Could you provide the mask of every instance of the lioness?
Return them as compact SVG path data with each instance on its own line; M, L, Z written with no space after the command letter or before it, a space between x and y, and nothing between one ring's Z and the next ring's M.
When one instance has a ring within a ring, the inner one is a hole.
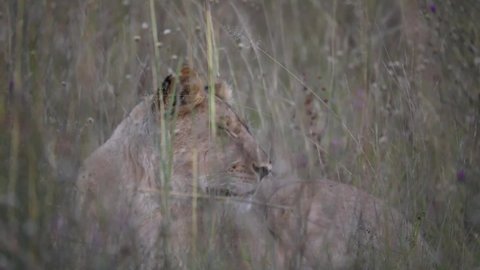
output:
M253 193L259 180L270 173L271 164L268 156L259 146L246 125L233 110L227 101L228 91L227 85L222 82L216 83L211 91L215 91L215 123L210 122L208 96L209 89L197 73L187 65L181 69L178 82L172 74L163 81L162 88L157 94L148 97L134 108L128 116L121 122L107 141L86 159L77 181L78 195L78 218L84 227L87 254L78 267L85 268L101 250L101 260L117 267L123 255L139 249L136 265L146 269L171 267L181 265L181 258L176 262L168 261L169 255L187 254L196 220L191 198L196 196L198 188L211 193L240 196ZM210 125L217 125L218 131L215 139L210 130ZM169 239L163 248L159 238ZM82 222L86 217L90 221Z
M91 217L86 227L88 247L100 246L102 260L109 259L107 266L119 269L123 255L133 253L133 261L125 267L151 269L179 268L188 269L205 265L210 269L222 269L218 257L223 257L223 268L234 269L320 269L360 267L377 268L389 262L402 263L399 259L426 254L428 249L415 228L396 211L374 197L351 186L326 180L304 181L294 176L271 176L261 181L271 170L270 158L262 151L244 123L235 113L227 102L228 90L224 83L218 83L213 87L216 92L215 105L215 124L210 122L207 98L209 90L195 71L185 66L181 71L177 86L175 77L169 75L163 83L161 91L137 105L115 130L111 138L86 160L78 181L80 217ZM246 199L226 207L223 201L216 203L198 198L197 187L206 194L217 194ZM97 254L90 252L91 257L82 257L79 268L85 268ZM216 141L209 130L209 124L214 124L219 128ZM165 121L166 134L161 132L161 121ZM195 253L202 253L198 260L194 259ZM170 141L166 145L157 141ZM232 230L223 229L228 224Z

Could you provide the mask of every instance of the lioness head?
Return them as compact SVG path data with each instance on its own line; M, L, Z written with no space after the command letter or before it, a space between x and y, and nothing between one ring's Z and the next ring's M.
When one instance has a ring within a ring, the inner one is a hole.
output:
M210 193L240 196L247 195L253 192L259 180L268 175L271 169L271 164L268 156L259 146L245 123L234 111L228 101L231 89L223 82L218 82L213 86L215 93L214 106L210 105L208 95L212 87L208 87L196 72L187 66L183 66L178 79L172 75L167 76L154 99L152 108L158 112L162 103L166 117L171 117L174 128L172 139L173 159L173 174L172 183L175 190L184 190L193 184L193 179L197 178L199 187ZM209 112L213 107L215 112L213 124ZM217 131L215 137L211 131L211 125L215 125Z
M163 193L159 196L158 190L169 190L177 194L187 194L199 188L204 191L224 195L244 196L250 194L255 190L260 179L269 174L271 167L269 157L260 147L245 124L234 111L228 102L229 89L225 83L219 81L209 88L195 71L188 67L184 67L178 76L171 75L166 77L161 87L156 94L148 97L133 108L129 115L122 120L108 140L91 154L85 161L76 183L76 214L83 227L88 246L87 251L99 239L98 249L114 250L129 242L117 237L132 229L140 244L140 253L147 262L150 254L156 253L155 248L163 218L162 211L158 211ZM179 253L183 253L189 242L188 230L183 228L189 227L187 219L192 215L184 213L192 209L190 204L185 205L183 200L176 200L170 206L175 229L170 232L175 240L171 243ZM102 237L97 237L100 220L108 229ZM209 101L209 91L214 91L214 105ZM215 107L214 114L209 113L211 107ZM211 131L212 124L216 129L215 134ZM152 265L156 265L156 260L151 259Z

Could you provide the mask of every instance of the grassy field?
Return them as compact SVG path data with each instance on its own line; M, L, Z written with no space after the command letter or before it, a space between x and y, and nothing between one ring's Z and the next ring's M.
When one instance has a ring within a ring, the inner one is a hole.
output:
M408 220L420 228L425 238L440 257L439 269L480 269L480 98L480 22L476 17L480 12L480 1L367 0L359 1L314 0L296 1L278 0L180 1L51 1L2 0L0 7L0 269L68 269L68 261L75 256L69 246L73 238L61 234L69 219L59 213L65 210L81 161L108 138L115 127L144 96L150 94L169 72L176 71L181 63L189 62L206 75L209 56L219 75L234 87L235 107L248 122L259 141L272 156L275 171L293 166L303 178L327 178L356 186L386 201L403 213ZM305 98L312 95L319 116L314 124L305 120ZM208 53L207 39L213 41L213 54Z

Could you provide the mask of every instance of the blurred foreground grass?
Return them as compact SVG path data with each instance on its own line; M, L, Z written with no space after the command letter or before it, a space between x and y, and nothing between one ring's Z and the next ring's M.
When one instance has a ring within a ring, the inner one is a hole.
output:
M480 34L476 15L480 14L480 1L416 1L412 0L314 1L211 1L213 23L220 74L233 85L237 110L247 118L257 137L271 153L278 170L286 163L292 164L303 177L325 177L357 186L389 202L424 232L426 240L440 255L441 269L475 269L480 267ZM83 159L109 137L113 129L142 97L152 92L152 69L155 47L159 61L156 71L159 80L176 68L180 62L189 61L207 74L207 55L205 5L201 0L159 1L155 3L159 42L153 43L148 1L47 1L4 0L0 6L0 142L0 269L67 269L72 256L73 237L62 235L63 226L69 226L68 217L59 214L66 210L77 171ZM305 86L314 92L323 114L319 124L325 128L322 141L312 143L304 123L291 117L302 111L301 97ZM325 153L324 166L317 166L318 148Z

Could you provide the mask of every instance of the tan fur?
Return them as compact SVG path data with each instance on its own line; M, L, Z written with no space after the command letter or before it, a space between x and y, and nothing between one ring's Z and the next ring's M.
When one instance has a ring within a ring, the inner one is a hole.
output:
M268 204L252 210L265 221L276 242L277 256L277 264L282 265L282 269L350 269L356 265L364 267L369 265L374 268L389 263L417 268L431 267L435 259L430 249L421 236L420 231L409 223L394 209L388 206L382 201L366 193L351 186L328 180L320 180L304 181L289 175L264 180L255 197L256 201Z
M276 269L280 270L295 269L388 269L394 267L417 269L434 269L436 259L431 249L423 239L418 225L412 225L397 211L378 199L352 186L324 179L303 180L291 175L267 177L263 180L249 201L220 202L201 209L197 214L205 217L215 213L221 213L216 223L216 234L208 235L209 227L200 229L200 235L197 239L200 244L215 241L214 253L221 257L227 256L223 253L226 249L232 255L227 260L227 269ZM184 226L182 234L189 231Z
M94 245L95 237L100 238L102 251L115 255L126 247L136 246L140 250L141 266L146 269L159 265L179 264L165 259L172 254L177 257L189 250L192 224L192 198L199 192L227 193L244 196L254 191L260 178L255 171L261 168L265 171L269 171L271 166L268 156L259 146L247 127L224 99L224 84L220 81L215 88L223 91L215 98L216 118L214 124L218 126L216 140L210 133L210 125L205 87L199 75L189 67L182 67L179 78L179 85L175 85L176 80L172 75L166 78L163 86L156 95L148 97L134 108L127 118L122 121L109 139L86 160L77 181L78 195L78 216L80 221L87 218L92 220L84 225L86 245ZM167 254L161 254L162 235L173 240L168 242ZM160 101L164 102L166 120L159 113ZM170 131L162 134L160 121L165 121L166 129ZM123 239L130 231L133 238ZM167 140L166 144L162 145L162 135ZM170 146L174 154L168 155Z
M125 252L125 246L138 252L138 260L130 268L156 269L175 268L189 269L188 261L195 261L196 254L213 254L219 258L226 258L228 269L340 269L353 267L363 259L382 264L381 260L400 259L425 254L428 249L415 227L410 224L396 211L381 201L351 186L326 180L304 181L293 176L272 176L260 182L254 171L259 168L269 170L271 166L267 155L262 151L244 123L225 101L229 90L225 83L217 83L214 87L217 94L215 123L218 128L217 141L209 132L207 93L199 75L188 67L181 69L178 86L173 76L167 77L161 90L135 107L116 129L111 137L85 161L84 168L77 181L78 191L79 219L88 218L85 227L85 239L88 246L97 243L100 234L102 250L115 257ZM230 203L198 197L213 193L255 201ZM163 134L159 128L163 117L157 112L162 105L165 109L167 134ZM161 135L165 135L174 155L163 155L168 152L161 143ZM79 254L79 261L89 261ZM87 268L80 263L78 268Z

